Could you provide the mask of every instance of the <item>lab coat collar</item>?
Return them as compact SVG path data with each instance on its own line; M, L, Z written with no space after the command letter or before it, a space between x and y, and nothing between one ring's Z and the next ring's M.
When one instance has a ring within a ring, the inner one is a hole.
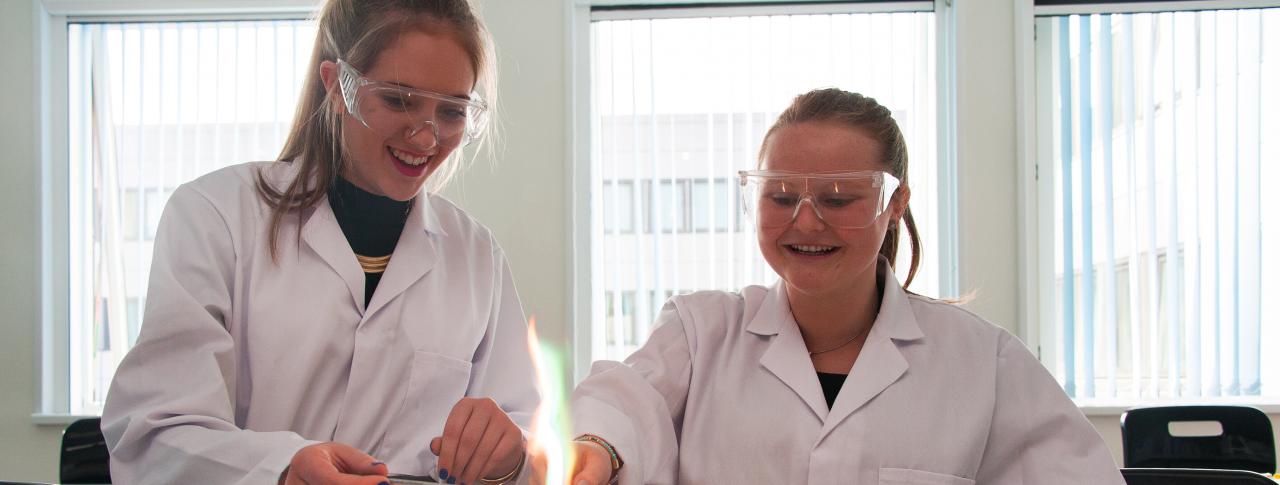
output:
M316 252L325 263L342 278L349 290L352 298L351 303L358 308L364 308L364 276L357 260L338 223L327 197L313 208L311 216L306 219L301 230L301 238L304 243Z
M897 280L896 275L890 267L886 258L881 256L877 271L883 282L884 293L876 321L871 332L875 333L879 329L884 332L887 338L898 341L909 341L923 338L923 334L915 317L910 300L910 296Z
M447 235L441 227L432 206L432 196L424 192L414 199L411 217L407 218L404 229L392 255L392 258L370 301L366 314L366 318L403 292L411 285L423 277L434 265L437 259L437 238ZM416 213L420 217L412 217Z
M884 292L879 312L861 352L833 406L829 409L797 324L792 316L786 296L784 283L780 281L770 288L747 328L749 332L763 336L772 336L770 344L761 358L761 365L776 376L803 400L824 425L818 440L825 437L843 420L874 398L906 372L909 364L895 343L921 339L923 336L915 319L908 296L888 267L887 260L882 258L877 271L884 282Z
M414 199L413 207L384 274L367 308L363 313L366 317L379 309L422 277L433 267L437 259L436 245L432 238L446 235L432 206L431 196L424 193ZM365 277L336 219L327 197L323 202L316 205L311 216L307 218L302 229L302 239L309 246L343 279L351 294L352 304L359 308L364 308L364 293Z
M426 231L432 234L444 237L448 236L442 225L434 208L434 204L438 196L424 190L414 200L410 215L410 220L416 214L421 221L421 227Z
M782 323L772 337L768 347L760 359L761 365L780 380L807 404L810 409L818 419L825 420L828 414L828 410L825 398L799 329L787 307L782 307L783 313L775 315L774 320Z

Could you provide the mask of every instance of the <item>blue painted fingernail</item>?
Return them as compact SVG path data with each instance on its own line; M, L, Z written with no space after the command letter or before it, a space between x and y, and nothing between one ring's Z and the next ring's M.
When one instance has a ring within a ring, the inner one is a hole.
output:
M386 481L383 481L378 484L380 485L390 485L390 483Z
M384 465L386 463L379 461L375 461L371 463L371 466L375 467L380 465Z
M455 483L455 479L454 477L450 477L449 479L448 477L447 483L452 485L453 484Z
M449 474L447 470L448 469L441 468L439 471L439 477L443 480L448 480L449 478Z

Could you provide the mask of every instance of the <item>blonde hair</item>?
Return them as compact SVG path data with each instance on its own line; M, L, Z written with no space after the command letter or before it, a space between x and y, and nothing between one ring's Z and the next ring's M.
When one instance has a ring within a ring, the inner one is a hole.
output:
M908 186L908 154L905 140L890 110L869 97L834 88L817 89L798 96L765 134L759 157L762 161L772 135L784 127L806 122L830 122L865 131L878 141L882 149L883 162L887 171L900 180L902 186ZM888 259L891 267L896 267L899 225L905 224L911 248L911 262L909 273L902 287L907 288L914 278L920 265L922 246L911 210L908 205L901 220L890 225L880 248L880 254Z
M292 126L278 160L298 164L297 175L283 191L272 185L261 170L257 175L256 186L258 193L271 209L269 244L274 258L277 254L279 229L285 214L302 212L320 202L335 182L344 165L342 110L335 107L319 74L321 63L341 58L360 71L369 69L379 54L404 33L414 31L450 35L465 49L476 75L475 91L488 103L491 113L496 107L496 65L491 36L467 0L329 0L319 12L317 37ZM428 190L439 190L455 176L463 159L460 148L448 157L430 178ZM484 143L490 143L491 137L484 137Z

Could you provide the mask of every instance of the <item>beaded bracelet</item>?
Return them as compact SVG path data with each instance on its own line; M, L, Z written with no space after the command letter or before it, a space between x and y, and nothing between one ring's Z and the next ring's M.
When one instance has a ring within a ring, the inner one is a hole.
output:
M598 436L590 434L584 434L574 439L574 441L590 442L601 446L609 453L611 462L611 474L609 483L616 483L617 476L620 469L623 465L623 462L612 445L602 438Z

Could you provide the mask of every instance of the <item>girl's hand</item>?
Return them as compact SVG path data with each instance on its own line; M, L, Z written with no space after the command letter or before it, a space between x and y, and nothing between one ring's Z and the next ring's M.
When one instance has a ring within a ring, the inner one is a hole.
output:
M520 464L525 452L523 432L491 398L467 398L463 397L454 407L447 418L442 436L431 440L431 451L439 457L438 466L440 478L448 483L475 483L478 479L503 477L514 471Z
M575 466L570 483L574 485L605 485L609 483L612 473L612 461L609 453L601 446L595 443L580 441L572 441L567 451L575 455L574 462ZM535 451L531 458L532 470L529 481L529 485L542 485L545 481L546 455Z
M280 480L281 485L329 484L336 485L384 485L388 483L386 465L359 450L344 444L333 442L327 442L308 446L300 450L295 454Z

